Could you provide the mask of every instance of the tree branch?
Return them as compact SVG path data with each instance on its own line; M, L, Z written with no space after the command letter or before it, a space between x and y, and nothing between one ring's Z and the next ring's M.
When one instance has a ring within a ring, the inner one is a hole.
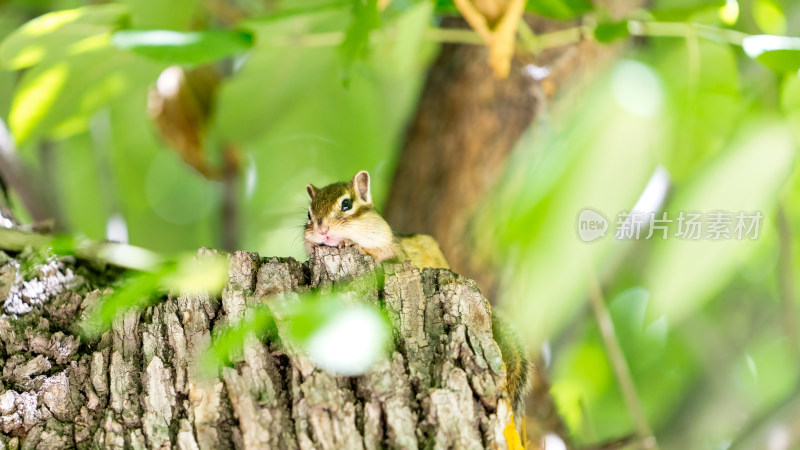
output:
M35 222L40 222L52 218L51 214L42 198L41 193L36 187L34 179L21 163L17 154L13 138L4 122L0 118L0 174L7 186L14 190Z

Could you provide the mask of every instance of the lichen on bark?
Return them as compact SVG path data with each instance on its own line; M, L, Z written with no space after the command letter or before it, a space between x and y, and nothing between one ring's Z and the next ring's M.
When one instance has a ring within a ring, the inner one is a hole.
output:
M441 268L419 270L408 263L378 265L356 249L319 248L305 264L290 258L261 258L256 253L239 252L229 255L228 283L218 297L207 294L170 294L157 303L140 310L120 311L107 331L95 339L81 338L75 325L111 291L119 271L53 255L23 276L26 254L0 254L0 296L31 308L6 310L0 322L3 387L0 393L0 442L4 448L167 448L190 449L244 448L506 448L504 432L511 416L505 391L505 369L492 335L490 306L473 282ZM210 375L200 362L209 350L215 330L246 318L254 305L274 307L300 301L300 294L313 289L329 290L335 288L351 301L383 306L393 326L394 347L361 377L340 376L321 369L278 329L281 339L247 338L240 353L231 356L232 364ZM197 256L201 258L212 251L202 249Z

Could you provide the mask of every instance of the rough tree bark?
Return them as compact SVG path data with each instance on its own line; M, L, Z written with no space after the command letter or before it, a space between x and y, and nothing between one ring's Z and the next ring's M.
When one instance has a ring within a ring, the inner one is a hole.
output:
M509 413L502 359L492 336L490 308L474 282L446 270L418 270L409 264L386 264L377 271L373 260L353 249L322 248L305 264L290 258L261 258L256 253L238 252L231 255L228 282L220 296L173 294L144 309L119 312L110 329L96 339L81 338L75 324L108 292L121 271L68 257L36 258L35 252L0 253L0 298L5 300L0 326L2 389L0 396L0 448L168 448L191 449L244 448L504 448ZM379 304L387 310L394 328L395 350L361 377L339 377L316 367L309 358L291 346L250 337L232 367L224 367L212 377L196 363L208 349L214 329L247 317L250 306L284 304L298 301L298 294L313 288L328 289L345 287L349 300ZM201 249L198 258L211 252Z

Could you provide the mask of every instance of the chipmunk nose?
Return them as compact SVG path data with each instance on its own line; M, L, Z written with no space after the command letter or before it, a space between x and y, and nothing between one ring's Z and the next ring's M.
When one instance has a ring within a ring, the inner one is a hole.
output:
M318 232L323 235L327 234L327 233L329 230L329 226L327 225L319 225L318 228Z

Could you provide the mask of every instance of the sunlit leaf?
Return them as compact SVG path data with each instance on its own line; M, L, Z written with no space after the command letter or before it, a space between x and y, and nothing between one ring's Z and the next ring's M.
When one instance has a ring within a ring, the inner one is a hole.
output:
M149 273L145 272L131 273L124 277L120 285L114 289L113 293L100 299L98 304L94 305L86 312L87 316L80 324L80 328L85 335L91 337L98 336L110 327L117 315L132 308L137 309L156 302L160 292L160 278L170 272L174 267L166 266L161 272Z
M737 0L726 0L725 5L719 9L719 17L725 24L730 25L734 25L737 21L739 17L740 11L739 4Z
M47 14L32 20L15 31L0 44L0 62L6 69L15 70L29 67L42 62L55 60L71 54L81 53L90 48L107 45L107 34L123 25L127 18L127 7L117 4L87 6L76 9L59 11Z
M49 112L66 83L69 67L66 63L60 63L39 71L28 73L18 87L9 117L9 125L18 142L24 142Z
M768 35L756 35L745 37L742 44L745 52L748 56L759 61L766 66L778 72L797 72L800 68L800 38L792 37Z
M9 124L18 142L23 144L40 135L50 135L64 137L67 133L72 134L85 130L88 123L88 116L124 92L128 85L130 78L143 72L151 72L155 67L137 61L129 55L108 47L79 54L52 64L48 63L39 64L24 74L19 83L13 100L9 118Z
M218 30L198 32L181 32L166 30L123 30L113 34L111 41L116 48L132 51L153 60L174 64L197 64L211 62L230 56L242 53L251 48L253 44L253 38L251 34L243 31L228 31Z
M220 292L227 282L228 264L227 258L221 255L198 258L192 255L179 260L176 271L164 277L161 283L165 288L175 292L194 294L207 291L210 295L215 295Z
M785 34L787 29L787 21L781 7L772 0L755 0L752 5L753 15L753 19L761 30L764 33L780 35Z

